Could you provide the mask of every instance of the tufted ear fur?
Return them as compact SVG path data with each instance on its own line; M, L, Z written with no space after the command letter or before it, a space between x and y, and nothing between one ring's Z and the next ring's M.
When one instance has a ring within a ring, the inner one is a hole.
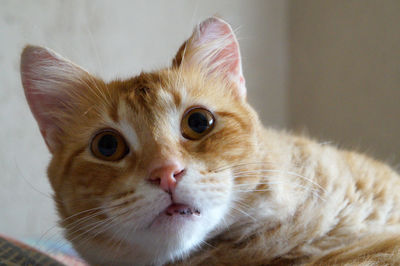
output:
M236 85L238 97L246 98L246 93L245 80L243 76L239 45L234 33L230 25L221 19L213 17L204 21L196 27L192 35L180 48L172 64L178 67L201 67L210 75L219 75Z
M24 88L25 95L33 114L38 123L40 130L51 153L56 149L59 144L58 136L61 130L61 120L62 114L76 107L75 104L77 98L83 97L78 90L82 88L85 81L90 75L86 71L49 49L36 46L26 46L21 56L21 63L20 67L22 83Z

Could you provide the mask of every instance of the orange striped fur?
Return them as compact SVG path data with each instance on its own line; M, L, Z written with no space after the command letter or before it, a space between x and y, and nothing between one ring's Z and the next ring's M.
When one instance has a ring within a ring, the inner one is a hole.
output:
M400 265L400 179L398 174L385 164L356 153L321 144L304 137L294 136L263 127L254 111L245 99L246 90L242 73L237 42L229 25L219 19L211 18L196 28L192 37L181 47L171 67L125 80L117 80L107 83L89 73L46 48L27 46L22 54L21 75L28 101L52 155L48 175L65 235L86 261L93 265L282 265L288 264L311 265ZM195 220L185 221L178 227L172 222L154 225L157 218L170 203L170 195L147 181L148 167L154 159L166 160L171 157L178 158L186 167L186 173L175 189L178 202L194 205L201 210L201 216ZM123 135L130 152L119 161L105 161L97 158L90 152L90 143L94 135L103 128L111 128ZM198 140L189 140L182 137L180 125L183 114L192 106L200 106L212 111L216 121L211 133Z

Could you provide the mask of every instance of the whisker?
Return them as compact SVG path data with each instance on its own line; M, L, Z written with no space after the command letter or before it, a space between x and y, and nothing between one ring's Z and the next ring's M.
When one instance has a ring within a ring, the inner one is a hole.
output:
M84 217L74 222L75 224L68 225L63 227L62 229L64 230L68 230L71 234L73 234L78 231L89 227L102 221L103 220L99 220L86 224L83 223L87 223L90 219L95 218L95 217L100 215L101 213L99 214L97 213L88 217ZM47 241L51 240L54 236L54 235L47 238L46 237L46 241ZM72 233L71 231L72 229Z
M245 184L247 183L241 184L234 184L233 186L234 188L238 187L254 185L270 185L283 184L283 182L281 181L269 181L267 182L261 182L251 183Z
M46 193L41 191L38 189L30 182L28 180L25 176L20 167L16 158L14 158L14 160L15 166L17 170L17 171L21 174L17 176L19 176L27 183L29 187L33 189L35 191L48 198L53 199L52 195Z
M272 189L270 188L266 189L257 189L241 190L235 190L235 192L245 193L252 192L263 192L272 191Z
M232 201L240 205L242 205L242 206L250 209L253 208L253 207L245 203L241 200L237 199L236 199L232 200Z
M205 240L201 240L201 244L202 243L210 247L215 249L216 247L212 245L206 241Z
M77 239L80 239L87 236L90 236L90 233L94 231L96 229L100 228L95 235L96 236L91 236L92 239L99 234L106 231L108 229L103 225L107 225L112 224L112 221L117 218L115 217L108 217L106 219L94 222L85 226L84 225L83 232L82 232L69 239L71 242ZM79 245L86 243L90 239L89 237L83 242L84 241L79 242ZM57 248L59 249L66 244L62 242L62 245ZM73 233L80 231L78 230L75 231L70 234L75 234ZM89 227L90 227L88 230L84 230Z
M101 206L81 211L63 219L58 222L58 224L64 223L80 215L87 214L85 213L90 213L90 215L82 217L71 223L66 226L62 228L70 230L79 226L83 223L91 219L104 214L108 211L115 209L119 207L125 203L125 202L130 200L131 197L129 197L120 202L113 202L108 206ZM49 229L37 240L38 245L50 231L56 229L54 228L58 228L58 225L54 225ZM47 240L51 239L54 236L50 236ZM94 213L90 212L96 212Z
M39 244L49 232L51 232L53 229L58 228L58 225L71 219L79 215L92 211L100 209L100 207L96 207L98 208L93 208L79 212L64 219L59 221L58 224L55 225L50 228L44 232L41 236L37 241L37 244ZM74 222L74 223L80 220L79 218L78 220ZM48 241L51 237L47 239Z
M60 240L55 242L52 246L53 247L49 247L46 251L49 252L53 252L52 251L63 249L61 248L64 247L67 243L63 240L65 239L60 239ZM88 225L86 226L91 226L91 225L99 223L99 221L96 222ZM73 239L75 239L74 237Z
M244 166L255 165L272 165L272 163L260 161L261 162L252 162L242 163L236 164L238 163L223 166L218 168L213 169L209 170L213 172L218 172L226 170L230 168L235 168Z
M322 191L326 193L327 191L320 185L309 178L291 171L280 170L272 169L262 169L258 170L254 170L238 172L234 173L236 174L257 173L276 173L287 174L293 176L299 177L307 181L321 189Z
M327 201L325 199L320 197L319 192L319 191L310 187L305 186L298 184L287 182L283 180L279 180L281 181L261 182L253 183L256 184L256 187L252 189L244 190L235 189L235 188L244 186L248 186L250 184L238 184L233 186L235 192L241 192L243 193L248 192L252 192L259 191L257 192L267 191L271 191L271 188L262 189L262 190L255 188L259 185L277 185L282 184L295 186L293 187L297 188L301 188L312 193L312 194L320 199L320 200L325 201ZM266 177L272 177L270 176L263 176Z
M113 226L116 226L120 224L114 222L119 219L121 215L117 215L113 217L110 217L104 220L104 222L99 226L103 228L102 229L97 231L95 234L91 235L92 240L93 239L100 234L110 230ZM91 239L89 238L88 238L84 241L80 242L80 244L84 244L88 242ZM91 231L93 231L92 229ZM88 231L87 233L89 233ZM112 219L109 219L110 218Z
M242 210L239 208L231 207L231 209L239 212L247 216L253 220L253 221L257 222L258 220L246 212Z

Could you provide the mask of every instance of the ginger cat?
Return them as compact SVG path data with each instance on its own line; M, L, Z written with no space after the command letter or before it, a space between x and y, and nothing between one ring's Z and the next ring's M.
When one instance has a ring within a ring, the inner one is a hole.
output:
M400 265L400 177L389 166L359 154L316 143L309 139L264 128L247 101L238 42L230 26L220 18L210 18L196 27L192 36L181 46L171 67L150 73L143 73L127 80L117 80L107 83L46 48L29 46L24 49L21 59L21 77L27 100L52 156L48 172L65 236L87 262L93 265L250 265L286 264L317 265L341 264L352 265Z

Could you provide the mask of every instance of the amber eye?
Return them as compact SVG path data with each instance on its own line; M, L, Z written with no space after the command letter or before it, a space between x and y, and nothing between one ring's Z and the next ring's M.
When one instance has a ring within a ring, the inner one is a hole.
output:
M199 107L195 107L188 110L183 116L181 123L181 130L183 137L192 140L197 140L201 138L207 134L213 129L215 121L213 114L209 110Z
M121 159L127 154L129 150L122 136L117 132L108 128L107 130L103 130L96 134L92 140L90 148L94 156L100 159L110 161L116 161Z

